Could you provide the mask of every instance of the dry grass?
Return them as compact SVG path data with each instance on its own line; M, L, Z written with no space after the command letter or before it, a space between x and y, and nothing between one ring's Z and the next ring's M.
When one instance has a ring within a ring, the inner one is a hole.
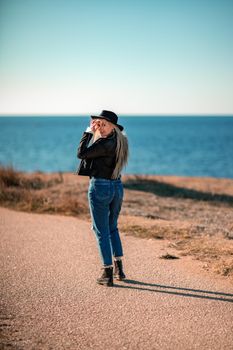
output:
M197 260L205 261L204 268L208 270L211 269L218 273L225 276L229 276L233 277L233 242L226 239L222 239L218 237L194 237L191 241L187 241L183 240L179 241L175 244L177 249L181 251L181 255L190 255L195 256Z
M191 255L203 262L205 268L229 277L233 277L233 212L232 208L233 200L233 179L200 178L167 176L124 176L125 197L119 223L120 229L126 233L142 238L151 238L163 240L171 247L177 249L181 255ZM87 198L88 178L68 173L44 173L38 172L30 174L17 171L10 167L0 167L0 205L11 208L30 212L59 214L76 216L90 220Z
M16 171L11 167L0 167L0 204L6 207L8 207L29 212L48 213L57 213L67 215L88 215L88 208L85 200L80 200L78 195L80 191L70 191L67 185L64 181L64 178L62 173L47 174L39 173L28 174Z

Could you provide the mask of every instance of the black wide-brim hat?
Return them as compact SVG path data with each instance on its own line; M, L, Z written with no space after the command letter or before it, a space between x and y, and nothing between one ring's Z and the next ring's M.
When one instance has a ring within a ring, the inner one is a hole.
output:
M91 116L92 119L104 119L110 122L115 125L122 131L124 128L124 127L118 124L117 125L118 117L115 113L111 111L103 110L100 114L99 116Z

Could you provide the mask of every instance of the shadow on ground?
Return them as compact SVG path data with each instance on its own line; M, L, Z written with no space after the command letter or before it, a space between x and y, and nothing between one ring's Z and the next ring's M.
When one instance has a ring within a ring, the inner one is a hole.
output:
M183 187L179 187L166 183L154 180L147 179L143 179L137 178L139 179L129 179L124 182L124 186L126 189L147 192L152 193L158 196L163 197L171 197L187 199L191 199L200 201L218 202L225 203L233 207L233 196L224 194L214 194L210 192L202 192L197 190L185 188Z
M180 287L170 286L158 284L150 283L143 282L135 280L125 279L123 284L114 284L115 287L120 288L125 288L159 293L169 294L181 296L190 297L220 301L229 302L233 303L233 294L221 292L209 291L197 289L184 288ZM153 287L151 288L143 288L145 287Z

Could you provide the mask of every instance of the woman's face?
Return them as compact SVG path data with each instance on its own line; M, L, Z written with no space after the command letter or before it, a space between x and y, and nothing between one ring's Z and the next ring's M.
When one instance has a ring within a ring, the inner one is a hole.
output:
M112 132L114 128L113 124L104 119L98 119L98 129L101 136L102 137L106 137Z

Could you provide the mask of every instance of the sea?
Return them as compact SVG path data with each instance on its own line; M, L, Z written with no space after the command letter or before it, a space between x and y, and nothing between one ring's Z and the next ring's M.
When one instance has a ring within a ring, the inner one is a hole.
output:
M130 155L128 164L122 174L144 174L211 177L224 178L233 178L233 116L120 116L119 123L124 126L129 141ZM90 116L0 116L0 165L7 166L12 166L17 170L29 172L39 171L46 172L68 172L75 173L79 163L77 156L78 145L83 132L89 124Z

